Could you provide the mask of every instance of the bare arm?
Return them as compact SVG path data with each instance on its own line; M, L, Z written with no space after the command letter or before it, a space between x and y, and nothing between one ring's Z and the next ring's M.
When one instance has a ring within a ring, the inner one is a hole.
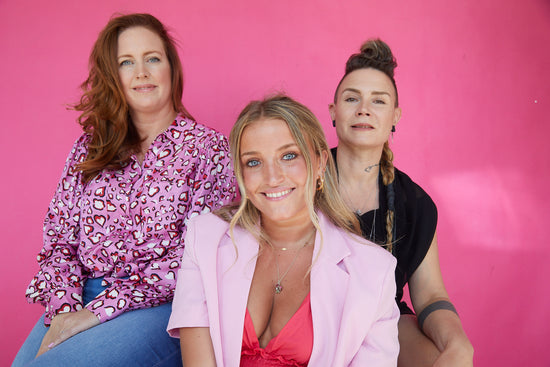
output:
M473 348L463 329L459 318L454 312L447 310L435 310L425 320L423 328L424 333L433 341L441 353L433 366L473 366ZM437 236L435 235L426 256L420 265L410 278L409 283L410 297L417 315L428 305L439 300L449 300L447 292L443 283L438 257Z
M193 327L191 328L180 328L179 330L181 350L183 366L188 367L192 367L196 366L201 367L216 367L216 361L210 335L209 328L205 327Z

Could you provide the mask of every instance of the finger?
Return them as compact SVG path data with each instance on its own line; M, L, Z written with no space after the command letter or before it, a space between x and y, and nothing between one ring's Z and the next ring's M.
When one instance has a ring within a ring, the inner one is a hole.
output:
M43 353L47 351L43 348L40 348L37 353L35 357L36 358L43 354Z
M56 327L56 325L50 325L50 326L43 338L36 356L37 357L42 354L46 352L55 346L59 344L59 342L56 342L57 336L59 332L59 327Z
M35 357L36 358L44 353L48 351L56 345L53 343L51 343L47 346L41 346L37 353Z

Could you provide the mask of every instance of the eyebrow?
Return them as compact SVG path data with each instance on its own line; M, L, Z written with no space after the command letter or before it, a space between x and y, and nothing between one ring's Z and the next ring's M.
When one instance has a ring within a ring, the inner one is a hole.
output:
M374 91L370 94L377 95L386 95L391 96L390 93L383 91Z
M160 51L152 50L153 51L148 51L143 54L143 56L147 56L154 53L161 54L161 52ZM117 59L128 57L134 57L133 55L129 54L125 54L117 56Z
M277 149L279 151L285 150L293 146L298 147L296 143L293 142L293 143L286 144L282 146ZM249 155L257 155L261 153L257 151L248 151L250 152L245 152L241 153L241 157Z
M357 89L353 88L347 88L343 90L342 89L342 94L346 92L352 92L360 94L362 93Z
M356 93L362 95L361 91L357 89L353 88L347 88L342 91L342 94L346 92L351 92ZM370 93L374 95L387 95L391 97L390 93L383 91L374 91Z

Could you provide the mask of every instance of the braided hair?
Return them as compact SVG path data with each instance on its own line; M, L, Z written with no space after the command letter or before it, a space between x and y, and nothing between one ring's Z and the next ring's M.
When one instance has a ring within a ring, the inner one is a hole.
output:
M380 39L368 39L361 47L359 53L352 54L346 62L345 73L339 83L334 96L334 102L337 102L337 94L340 86L345 77L352 72L359 69L366 69L371 68L382 72L390 79L395 91L395 107L398 107L398 96L397 89L394 77L394 70L397 64L389 46ZM394 184L395 172L393 162L393 153L390 148L387 140L384 145L380 161L380 170L384 186L386 186L387 196L386 229L386 240L385 245L388 251L393 252L393 244L396 238L395 213L395 193Z

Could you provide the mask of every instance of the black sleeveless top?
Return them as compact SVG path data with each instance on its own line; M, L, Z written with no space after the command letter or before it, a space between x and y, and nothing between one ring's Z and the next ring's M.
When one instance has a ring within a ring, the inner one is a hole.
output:
M403 289L410 277L422 262L429 248L434 237L437 223L437 208L428 194L402 171L395 169L394 189L395 195L395 219L394 224L396 228L392 254L397 258L397 266L395 272L397 290L396 299L402 314L413 314L413 312L403 300ZM364 238L379 244L384 244L386 239L387 188L383 183L381 174L379 177L379 208L365 213L359 217ZM331 150L336 163L336 147Z

